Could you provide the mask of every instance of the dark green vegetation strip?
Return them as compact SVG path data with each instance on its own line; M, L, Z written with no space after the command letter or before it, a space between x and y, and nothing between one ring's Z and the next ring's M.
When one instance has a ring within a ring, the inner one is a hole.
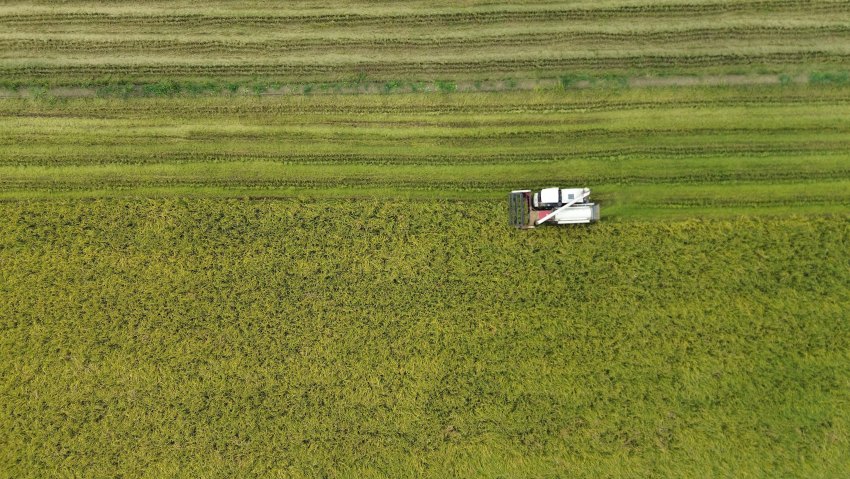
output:
M850 429L848 288L850 267L848 217L601 224L592 227L518 232L505 227L501 202L155 200L110 200L0 203L0 378L0 423L3 439L0 467L12 476L93 475L442 477L503 476L711 476L838 477L850 467L846 450Z

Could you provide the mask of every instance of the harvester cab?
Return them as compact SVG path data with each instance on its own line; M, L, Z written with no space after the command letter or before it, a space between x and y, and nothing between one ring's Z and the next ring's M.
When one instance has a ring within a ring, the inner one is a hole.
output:
M543 189L536 193L529 190L516 190L511 192L509 196L509 219L512 226L522 229L528 229L545 224L557 224L555 225L590 223L599 220L599 205L589 201L590 190L586 188L565 188L552 187Z

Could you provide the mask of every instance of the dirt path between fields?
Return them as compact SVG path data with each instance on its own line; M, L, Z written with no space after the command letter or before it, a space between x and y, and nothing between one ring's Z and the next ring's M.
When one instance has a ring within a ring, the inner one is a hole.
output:
M568 90L610 86L637 88L666 87L759 85L800 84L808 83L808 76L800 75L792 77L773 74L743 75L727 75L646 77L602 79L579 79L563 81L557 78L490 80L483 81L435 82L365 82L354 86L337 84L299 84L267 89L258 93L248 88L241 88L233 92L204 92L198 96L239 95L281 96L292 95L357 94L382 94L450 91L467 92L484 92L542 90L562 87ZM80 98L103 96L122 96L122 94L101 94L97 88L77 87L56 87L47 89L42 88L0 89L0 98L31 98L35 97ZM125 96L153 96L145 93L144 85L137 85L124 92Z

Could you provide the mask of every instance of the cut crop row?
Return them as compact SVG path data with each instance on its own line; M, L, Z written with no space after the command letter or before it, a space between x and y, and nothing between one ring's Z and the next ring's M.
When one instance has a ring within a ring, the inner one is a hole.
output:
M530 163L548 162L561 159L636 158L683 158L725 155L730 156L779 155L830 154L850 149L850 142L823 141L788 144L743 142L734 144L679 146L639 146L627 145L615 148L593 148L583 149L545 148L541 151L517 154L494 153L490 154L447 154L431 153L419 155L410 155L375 153L302 153L234 152L206 153L187 151L164 151L133 153L119 152L112 153L94 152L33 154L29 153L16 153L11 156L0 156L0 165L10 166L116 164L135 164L244 161L261 160L282 163L313 164L400 164L423 165L458 164L504 164L521 162Z
M732 198L724 197L702 198L667 198L654 201L640 202L641 208L659 208L663 209L680 208L755 207L788 206L821 205L838 205L847 203L848 197L837 197L830 195L813 195L805 196L767 198Z
M702 45L709 41L726 40L755 40L776 38L811 39L826 38L834 41L837 36L850 35L850 27L843 26L789 27L750 26L742 27L700 28L680 30L615 32L593 31L526 33L507 35L464 37L434 37L332 38L328 39L314 38L286 40L272 39L260 41L222 40L202 40L198 41L141 39L133 40L92 40L53 38L30 38L0 39L0 49L10 52L59 53L78 53L94 54L128 52L149 54L178 53L190 55L223 54L260 54L326 50L330 51L360 49L461 48L480 48L531 45L537 46L581 42L620 44L629 44L653 42L698 42Z
M677 99L652 101L634 100L587 100L539 102L530 101L522 104L509 103L502 105L473 103L461 104L382 105L306 103L262 104L232 106L222 105L205 105L189 106L184 103L160 104L154 106L138 106L128 102L122 111L110 106L84 105L72 117L87 116L105 119L131 118L135 116L155 113L159 115L172 115L179 118L203 118L210 115L223 115L239 118L249 118L257 115L280 116L288 117L294 114L340 115L421 114L425 115L448 114L492 114L505 113L532 114L536 113L547 114L579 112L603 112L629 110L650 110L670 108L693 108L801 105L850 105L850 97L837 97L829 96L820 98L803 95L763 96L754 93L748 96L736 96L713 99ZM17 116L31 118L69 117L67 113L45 111L40 108L36 110L22 104L19 109L6 110L2 116Z
M505 113L528 114L550 114L580 112L604 112L634 110L657 110L673 108L753 107L796 105L850 105L850 97L826 97L820 98L801 95L792 95L779 97L759 96L755 93L750 96L733 97L713 99L680 99L649 101L633 100L629 101L609 100L537 103L494 105L475 104L375 105L292 104L263 104L232 106L218 105L214 106L204 105L190 107L185 104L160 104L155 107L126 104L126 110L120 111L113 107L87 106L80 108L79 112L72 115L65 113L31 109L24 104L20 109L4 112L2 116L14 116L32 118L92 117L106 119L119 119L148 114L171 115L177 118L202 118L212 115L224 115L236 118L252 118L261 115L289 117L294 114L341 115L373 115L390 114L407 115L420 114L425 115L448 114L500 114Z
M280 27L296 25L332 26L367 26L382 25L405 26L449 26L458 25L553 21L599 20L616 18L694 16L720 15L737 13L799 12L824 14L850 12L850 5L839 1L815 2L804 0L763 1L621 6L592 8L478 11L474 12L448 12L371 15L362 13L301 15L249 15L235 14L231 16L192 14L152 15L98 13L100 12L11 14L0 16L0 24L19 29L23 27L43 27L61 24L87 26L101 25L113 27L123 24L145 27L156 27L160 26L217 28L224 27Z
M850 90L843 87L808 88L799 86L778 87L732 88L657 89L649 93L634 89L605 92L602 96L593 91L557 92L504 92L496 96L485 93L472 93L461 96L443 95L358 96L352 95L243 98L222 99L210 98L156 98L132 101L71 99L61 102L10 100L0 102L0 117L130 119L155 117L182 122L187 119L204 119L212 117L229 117L243 119L264 119L287 123L297 120L301 122L344 121L364 122L385 119L389 121L432 121L436 118L454 121L471 120L476 125L480 119L461 116L444 118L448 115L501 115L511 120L528 114L555 118L564 114L634 110L695 109L754 107L766 108L805 105L819 106L846 105L850 102ZM569 121L587 122L592 120L579 117Z
M219 77L245 77L260 76L287 79L326 78L352 75L361 72L380 77L402 77L447 74L466 74L472 71L492 73L580 71L599 70L664 70L700 67L770 65L830 64L838 65L850 62L850 54L840 51L803 51L741 54L667 55L644 54L631 56L513 59L487 59L472 61L452 61L390 62L384 61L341 63L281 63L277 64L251 63L222 64L129 64L3 65L0 69L0 75L11 78L30 78L37 79L56 78L73 81L84 79L128 78Z
M193 131L182 135L140 134L121 134L117 135L97 134L90 135L82 134L61 135L51 132L24 131L16 130L0 133L0 145L14 146L56 144L72 146L151 145L167 142L186 141L216 142L245 141L272 143L289 142L322 142L327 145L334 144L346 144L359 145L365 142L385 143L389 144L401 141L418 141L437 142L441 145L461 143L478 144L493 142L529 141L538 140L543 141L560 140L569 141L589 139L642 139L668 137L698 137L728 135L756 138L805 134L812 140L819 134L843 133L847 131L844 126L807 126L764 128L753 127L707 128L639 128L617 129L594 128L586 129L513 129L491 128L486 130L466 129L447 130L442 128L409 132L403 135L389 136L378 130L321 132L301 131L282 131L278 130L241 132L237 131Z

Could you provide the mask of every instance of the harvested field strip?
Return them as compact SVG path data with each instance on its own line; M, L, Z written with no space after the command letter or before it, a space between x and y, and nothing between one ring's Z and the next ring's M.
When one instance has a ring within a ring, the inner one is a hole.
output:
M751 120L765 124L745 127L732 124L728 127L684 125L669 127L661 126L642 128L634 126L642 116L634 115L624 120L614 119L615 124L607 124L608 128L596 126L566 125L539 126L523 123L507 124L495 123L486 127L434 125L395 125L391 127L385 124L357 126L321 123L294 125L267 125L257 126L202 123L181 125L162 123L145 126L117 121L76 121L34 120L7 122L0 120L6 131L0 132L0 145L27 145L48 142L62 144L91 145L110 144L116 141L129 142L201 140L226 142L253 141L270 143L324 140L330 143L385 140L422 140L446 143L458 140L477 142L502 140L508 143L515 141L559 139L575 140L617 138L628 139L637 141L643 138L661 139L686 134L696 139L710 136L721 141L747 136L756 139L760 137L780 137L791 138L797 135L828 138L850 132L850 121L846 118L809 118L783 126L774 118ZM115 133L105 134L90 129L105 126L116 128ZM703 117L701 123L705 125L717 120L713 117Z
M342 100L337 104L288 104L258 103L242 106L206 105L199 101L195 109L170 99L171 105L163 103L157 106L157 110L165 114L187 119L202 118L212 115L228 115L238 119L264 114L270 118L287 118L294 114L311 115L320 115L328 122L346 124L360 123L345 115L358 115L387 114L404 115L417 114L428 115L418 119L399 117L402 121L430 123L442 121L435 116L443 115L543 114L609 112L628 110L661 110L666 108L759 107L773 108L785 105L844 106L850 103L850 97L761 97L753 95L749 96L711 99L692 99L648 101L620 101L616 99L581 102L512 104L498 105L466 104L442 104L438 102L428 105L342 105ZM134 114L143 114L152 112L151 106L140 106L128 103L125 111L98 105L81 106L79 112L70 112L49 108L34 110L25 107L12 109L3 115L27 118L82 118L94 116L106 119L132 118ZM379 121L367 117L359 121L374 122ZM475 122L458 118L458 122ZM308 118L303 121L315 121ZM0 102L1 109L4 102Z
M158 82L164 79L208 83L212 81L262 81L280 84L287 82L338 82L366 76L379 79L405 78L411 81L431 81L435 78L448 77L456 79L490 79L501 76L546 77L569 71L581 74L629 75L638 70L658 75L669 74L725 74L740 66L748 70L781 72L800 69L807 71L842 68L850 59L850 54L843 50L836 51L819 50L764 53L746 53L679 55L647 54L632 56L595 56L564 58L495 59L430 61L339 61L311 63L306 58L300 62L273 64L243 63L239 62L212 64L193 62L164 64L158 63L85 63L39 64L6 62L0 66L0 73L10 85L89 86Z
M28 148L20 147L7 147L0 163L6 165L74 165L97 164L131 164L240 161L247 160L263 160L281 163L326 164L354 163L359 164L410 164L414 165L493 164L520 162L549 162L560 159L653 158L697 158L720 155L739 157L775 155L822 155L845 154L850 144L845 135L839 140L820 139L816 141L801 139L794 142L778 143L773 141L755 142L748 140L717 145L708 137L703 144L685 145L687 136L667 138L669 145L618 145L616 138L607 142L611 145L572 145L565 147L561 141L551 145L533 143L514 145L499 143L484 145L460 141L455 145L413 144L420 152L411 155L410 148L392 143L385 145L360 144L361 153L350 153L351 148L326 146L312 149L307 145L293 146L283 143L258 147L247 144L237 146L217 144L194 148L140 145L134 146L130 143L118 143L108 146L99 145L90 151L68 152L76 147L59 145Z
M59 78L89 76L133 76L141 78L152 77L230 77L250 75L286 78L304 78L321 75L327 78L367 71L371 75L395 77L468 73L470 69L486 72L516 72L564 70L598 70L621 71L633 69L665 69L714 66L767 65L845 64L850 57L846 51L811 50L762 53L694 54L681 55L647 54L636 55L517 59L513 58L458 61L422 61L418 62L398 61L370 61L323 63L245 63L219 64L197 63L148 64L116 63L109 64L17 65L9 63L0 66L0 74L11 77L28 77L55 76Z
M463 25L459 26L399 25L395 24L350 26L332 24L311 26L283 27L274 25L240 26L236 23L214 27L167 25L140 25L128 23L82 25L70 24L19 26L0 30L0 39L51 39L105 41L151 40L218 41L247 43L278 42L310 43L320 45L333 39L368 42L385 39L396 39L414 46L434 42L447 41L451 44L466 39L476 44L476 38L494 39L491 49L498 50L499 44L494 42L525 36L532 42L542 41L541 36L573 34L586 45L594 38L603 43L607 41L617 42L625 37L646 35L654 41L664 40L659 33L669 32L673 35L681 35L687 40L689 31L703 32L711 39L717 30L727 29L744 37L751 35L785 36L798 31L802 38L823 35L842 42L843 28L850 19L849 12L805 15L791 13L732 16L662 17L645 19L639 24L626 17L602 22L591 20L560 21L553 19L537 21ZM707 45L715 44L715 40L710 40ZM723 41L723 37L717 37L716 41Z
M336 153L253 153L237 152L232 153L162 152L136 153L132 148L117 149L100 153L69 154L59 151L36 154L14 151L15 157L9 157L0 163L4 165L33 166L43 166L131 164L188 163L195 162L214 163L252 161L268 161L283 164L313 164L317 165L344 164L375 165L444 165L463 164L490 165L520 162L527 163L547 163L567 159L588 159L651 158L680 158L684 159L709 157L721 154L733 157L768 156L808 156L814 154L844 158L850 142L801 146L743 145L720 147L691 147L646 148L630 147L569 152L555 148L529 153L520 152L507 154L499 149L489 152L468 152L436 153L425 155L411 155L403 152L358 154Z
M147 84L170 81L221 85L217 93L267 88L243 83L250 82L279 85L299 83L384 82L388 92L407 82L445 82L449 92L458 86L452 82L478 82L522 78L555 78L563 75L588 76L772 74L796 78L820 70L843 70L850 59L850 5L842 1L758 1L744 2L606 4L566 7L543 4L499 8L470 5L461 10L420 6L416 8L369 5L276 11L192 6L171 14L161 5L132 9L86 4L60 6L53 10L11 6L0 10L0 28L7 27L0 37L0 77L8 87L72 87L95 88L119 84ZM301 85L297 90L309 91L314 87Z
M850 144L846 134L833 139L820 137L815 140L804 138L783 142L760 140L725 141L720 145L710 136L698 142L686 135L664 138L667 145L655 145L652 138L643 140L644 144L621 145L627 140L614 137L601 144L565 144L560 141L549 144L529 141L522 144L490 142L484 144L459 139L451 144L414 143L417 153L410 153L410 147L399 146L392 142L368 144L361 142L355 147L328 145L312 149L307 145L294 145L283 142L269 145L233 144L213 144L193 148L118 141L104 142L86 147L59 143L28 147L9 146L0 158L0 165L39 166L133 164L186 163L190 162L219 163L261 160L283 164L440 165L467 164L492 165L518 163L550 163L554 161L589 159L611 161L625 158L698 159L720 155L739 158L778 156L802 157L815 155L828 158L845 156Z
M757 104L773 104L815 102L840 102L848 97L848 87L841 85L831 86L827 84L816 88L800 85L776 86L746 86L673 88L580 90L566 92L553 90L547 91L470 92L463 95L345 95L315 96L306 95L296 98L279 98L237 97L223 101L217 98L185 98L113 99L46 101L0 101L0 112L36 115L41 113L69 116L90 114L94 116L127 114L128 118L153 110L191 118L194 111L201 117L211 114L268 113L280 112L287 115L300 112L325 114L337 112L344 116L349 114L414 112L440 114L448 112L490 113L497 112L554 112L574 110L579 111L606 109L665 107L677 104L687 107L742 103L746 106Z
M695 207L756 206L789 206L811 204L832 204L850 206L850 180L845 180L830 182L815 182L795 184L751 185L704 185L700 186L668 185L657 188L643 186L618 188L610 197L616 203L630 203L629 207L686 208Z
M322 139L330 142L378 139L398 139L429 140L445 142L460 139L469 141L559 139L579 140L596 138L601 139L613 137L635 140L648 137L661 138L686 133L695 138L724 135L732 138L743 135L756 137L763 136L792 136L797 133L812 136L850 133L847 125L760 128L756 127L704 128L684 126L680 128L602 128L568 129L556 127L548 128L531 128L524 125L515 125L511 127L494 126L487 128L466 128L422 127L412 130L398 128L381 131L363 128L361 132L345 126L337 126L338 130L328 129L324 126L311 128L261 128L236 131L224 127L218 130L211 126L201 125L194 128L170 132L162 127L132 129L109 137L118 141L149 140L158 141L171 139L212 141L218 139L226 141L249 140L253 141L306 140ZM0 145L40 143L45 140L66 144L101 144L106 135L81 131L82 136L70 136L75 132L75 128L67 128L62 131L50 132L19 129L0 133Z
M581 183L656 184L685 183L709 185L723 183L775 183L811 180L842 180L850 178L850 166L840 157L792 157L778 158L754 158L718 157L686 161L667 159L594 160L590 159L557 161L548 164L464 165L445 166L409 165L291 165L258 161L209 164L205 163L44 167L0 167L0 189L45 188L68 189L176 185L246 187L315 186L385 186L456 189L490 189L496 191L514 188L517 183L539 186L552 182Z
M754 144L743 143L718 146L707 145L656 147L649 146L599 147L584 147L567 150L562 147L539 147L531 148L522 146L506 147L493 146L488 148L473 145L462 148L430 148L430 154L411 155L402 147L371 148L372 153L350 154L343 152L312 153L307 147L297 148L303 152L282 153L274 151L289 146L284 144L278 146L252 150L246 147L225 153L217 152L215 148L208 148L209 152L194 152L190 149L159 149L147 148L147 152L137 153L132 146L99 147L103 152L65 153L65 147L30 149L12 149L0 164L29 166L46 165L78 165L181 163L193 162L214 163L260 160L286 164L349 164L396 165L507 164L518 162L547 163L559 160L626 158L700 158L720 155L736 157L759 156L781 156L842 155L836 152L847 151L850 141L792 145Z
M128 103L124 110L102 105L81 105L79 111L69 112L63 109L45 108L32 109L25 105L4 109L4 102L0 102L0 109L8 111L2 115L26 118L73 118L98 117L106 119L131 118L135 115L156 111L186 119L206 117L210 115L225 115L240 118L263 115L273 118L301 114L301 118L310 114L321 115L330 122L358 124L362 121L375 121L368 118L353 120L345 115L393 114L397 115L420 114L432 116L414 120L401 117L401 121L435 122L434 116L453 114L542 114L608 112L628 110L659 110L667 108L766 107L800 104L817 106L844 105L850 104L850 97L828 97L821 98L802 96L762 97L752 95L748 96L708 99L660 99L655 102L648 100L620 101L616 98L609 100L538 103L487 105L478 103L456 104L436 102L424 105L397 104L353 105L343 105L342 99L336 104L306 102L298 104L253 103L241 106L209 105L199 101L197 107L187 106L186 102L176 102L172 100L151 106Z
M498 95L342 97L327 98L187 99L89 100L0 102L0 165L40 166L266 161L284 164L325 164L424 165L540 163L588 159L604 161L649 158L697 159L720 155L738 159L772 156L842 158L850 148L850 117L844 88L808 89L804 96L799 89L767 88L747 97L740 88L734 96L724 89L639 92L612 92L592 105L583 102L587 94L522 92ZM751 98L753 106L722 106L720 99ZM840 173L832 165L821 172L808 171L808 177L830 177ZM543 98L552 100L547 110Z
M86 117L111 119L125 116L141 123L149 113L182 118L203 118L213 115L239 116L243 114L304 118L311 114L323 117L338 113L340 120L354 114L351 122L376 120L365 115L371 114L390 115L421 114L426 118L439 118L446 114L501 114L500 119L530 113L549 114L568 113L583 113L591 111L664 109L675 108L704 110L717 106L732 108L743 102L738 111L744 112L756 107L763 109L811 103L818 104L817 113L825 103L834 102L840 105L850 94L849 87L764 86L760 87L713 87L596 90L578 91L529 91L486 93L468 93L461 95L378 95L368 96L346 95L286 97L182 98L109 99L13 100L0 101L0 115L29 117L50 116L65 118ZM574 121L586 122L582 117Z
M43 57L51 53L97 55L122 53L151 54L179 54L185 57L213 54L232 55L335 51L349 52L353 49L376 51L402 49L409 55L412 48L469 49L505 48L511 46L524 46L569 45L572 50L584 44L593 48L619 46L634 50L636 46L645 48L653 44L676 43L676 48L681 48L683 44L704 44L711 41L726 43L733 41L764 41L786 39L791 41L818 40L836 41L850 36L850 27L843 25L791 27L755 26L619 32L589 31L563 31L490 36L484 35L469 36L352 38L341 37L251 41L241 40L199 40L163 39L158 35L152 39L110 40L51 38L0 38L0 50L3 56L14 58L27 54Z
M515 147L526 144L530 147L547 145L557 141L570 142L573 149L590 151L597 146L606 146L611 141L656 142L660 148L673 141L680 141L683 134L689 138L680 146L694 148L700 142L713 143L718 147L736 147L750 141L750 150L763 147L771 151L784 147L794 147L794 141L808 141L816 150L819 144L844 144L850 130L840 127L819 129L812 127L779 129L678 129L674 130L640 129L617 131L604 130L554 131L514 130L502 133L497 131L480 132L458 131L449 133L445 132L401 132L381 136L378 132L358 133L297 132L191 132L180 134L144 134L104 136L90 135L75 137L67 132L61 136L49 133L15 132L0 134L0 146L8 146L22 152L25 148L46 146L89 147L132 145L153 147L170 143L176 146L187 141L219 142L224 148L244 151L259 150L259 144L284 145L294 149L301 143L320 140L325 146L356 147L360 146L377 147L382 146L391 147L396 141L416 141L419 147L434 146L485 147L497 144ZM765 142L776 142L776 147L771 147ZM253 149L248 142L255 143Z
M670 106L651 110L641 108L606 111L561 111L548 113L526 112L483 114L449 113L435 116L432 112L366 115L358 122L335 113L327 115L304 114L280 115L278 111L266 114L258 112L253 117L221 113L216 116L195 117L189 118L174 114L144 117L138 120L81 115L64 117L60 115L35 113L5 115L0 111L0 123L6 136L61 138L65 136L138 138L147 137L185 139L214 134L226 137L243 135L251 138L272 135L278 138L379 136L410 137L486 137L495 134L568 134L598 136L607 131L609 135L674 134L689 131L697 133L772 133L816 130L825 133L846 132L850 125L847 104L816 107L802 104L782 105L743 107L719 107L711 104L708 108ZM94 131L107 126L116 130L109 133ZM653 124L640 123L654 116ZM683 122L679 119L686 114L691 121ZM783 119L783 115L795 114L793 118Z
M498 94L227 98L20 100L0 102L0 196L8 198L18 194L33 198L61 195L104 196L143 192L263 196L310 195L312 191L348 191L352 196L410 194L432 197L498 196L519 186L536 188L555 183L593 185L598 198L624 215L640 215L642 205L655 216L679 209L752 208L774 211L806 205L840 208L850 201L843 191L850 179L850 118L847 87L767 87L629 90L593 92L507 92Z
M834 172L819 172L813 175L794 173L746 176L737 174L720 174L698 177L691 175L656 177L629 177L619 176L612 178L595 175L551 176L499 181L435 181L369 177L353 178L291 179L214 179L204 176L153 179L111 178L83 182L52 180L0 179L0 193L33 192L94 191L119 192L126 189L209 188L243 191L262 190L292 189L297 196L312 197L319 191L331 188L348 188L354 196L363 188L384 190L382 194L372 196L393 196L388 190L428 190L434 198L458 199L464 197L466 192L482 192L496 198L520 184L540 188L558 184L594 184L595 198L610 206L617 197L613 192L622 190L626 185L654 185L675 186L683 184L719 184L757 181L773 185L797 184L805 180L805 188L818 188L828 181L842 181L849 177L847 169ZM779 196L772 198L737 200L715 197L687 200L704 207L714 202L721 205L728 200L732 204L768 204L772 205L817 202L850 206L850 195L839 196L834 191L821 194ZM671 199L653 200L659 207L682 205L684 200L678 196ZM748 190L742 186L742 194L748 194ZM840 188L845 189L848 185L845 181ZM111 196L108 192L97 196ZM605 182L615 181L616 186Z
M756 13L792 12L825 14L834 13L850 13L850 7L846 2L838 1L818 2L789 0L785 1L766 1L624 6L590 9L586 8L484 11L441 13L408 13L397 15L342 14L322 15L237 15L223 16L196 14L156 15L112 14L92 12L45 14L41 13L0 15L0 24L19 28L25 26L48 26L60 24L73 24L81 26L127 24L149 26L165 25L182 27L261 26L327 25L342 26L385 25L418 26L443 26L542 21L598 20L618 18L651 17L725 15L736 13Z
M795 86L728 87L721 88L709 87L594 90L580 91L527 91L488 93L468 93L461 95L340 95L285 97L185 98L133 98L128 101L117 99L60 99L56 101L0 100L0 117L80 119L89 117L107 120L126 118L138 123L155 113L154 118L173 118L181 121L222 116L251 121L266 119L277 124L295 122L345 121L356 124L375 121L440 123L444 121L503 122L513 118L557 118L562 114L574 114L574 118L562 120L578 124L601 121L586 114L630 110L649 111L676 108L683 112L728 108L732 119L745 117L747 111L810 106L819 110L835 107L844 108L850 101L850 87L822 87Z

